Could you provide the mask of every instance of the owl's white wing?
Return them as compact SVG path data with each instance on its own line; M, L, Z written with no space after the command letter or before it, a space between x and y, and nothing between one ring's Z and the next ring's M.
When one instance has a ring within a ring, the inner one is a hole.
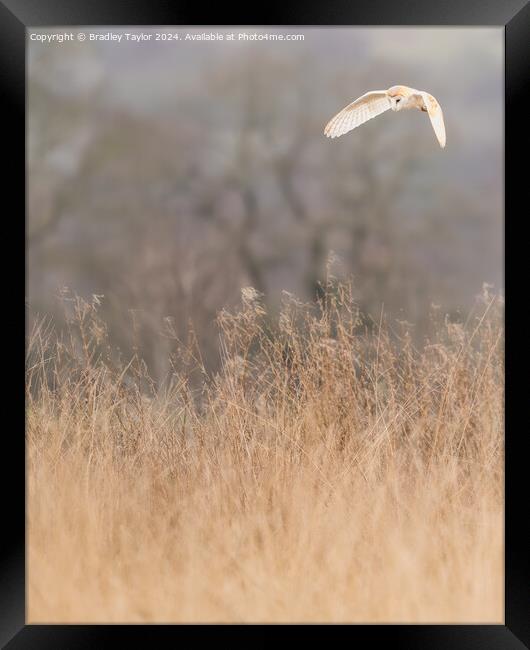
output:
M344 108L328 122L324 131L325 135L332 138L340 136L346 133L391 108L391 104L385 89L378 91L371 91L363 95Z
M446 134L442 110L439 104L435 98L427 92L420 92L421 98L422 96L424 106L427 110L433 129L441 147L444 148L446 143Z

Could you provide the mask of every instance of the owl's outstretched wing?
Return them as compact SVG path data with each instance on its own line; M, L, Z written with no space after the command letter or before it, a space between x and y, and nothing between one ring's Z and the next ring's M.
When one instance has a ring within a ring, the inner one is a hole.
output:
M329 121L325 128L324 132L326 136L331 138L338 137L346 133L391 108L391 103L387 95L387 90L380 90L378 91L371 91L363 95L345 107Z
M438 102L433 96L426 92L421 92L420 94L423 99L424 106L428 113L433 129L441 147L444 148L446 143L446 135L442 109L441 108Z

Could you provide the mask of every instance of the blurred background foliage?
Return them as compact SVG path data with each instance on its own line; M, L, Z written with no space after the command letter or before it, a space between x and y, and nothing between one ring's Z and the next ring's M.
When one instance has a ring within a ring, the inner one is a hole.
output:
M417 340L426 336L433 303L454 319L464 319L484 281L502 291L503 147L503 31L489 28L293 28L278 31L305 34L304 42L256 42L30 43L28 53L28 254L27 295L30 316L59 311L61 290L65 285L85 296L103 295L101 309L112 340L126 354L139 345L154 375L160 379L169 371L168 359L177 339L189 339L191 322L207 365L216 366L218 342L214 322L218 310L238 303L242 286L251 286L264 294L269 309L277 309L284 289L310 301L316 297L332 251L332 273L340 279L352 277L362 310L378 320L382 308L387 315L412 322ZM384 88L399 83L430 91L442 104L448 137L446 150L439 149L427 117L416 112L383 115L335 141L323 137L324 124L343 106L368 90ZM179 32L239 31L243 29L183 29Z

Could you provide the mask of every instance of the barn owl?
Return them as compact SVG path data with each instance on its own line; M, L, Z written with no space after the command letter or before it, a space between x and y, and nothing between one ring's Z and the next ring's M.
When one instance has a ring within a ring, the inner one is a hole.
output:
M371 91L363 95L345 107L329 121L324 130L325 135L332 138L340 136L388 110L398 111L415 108L428 113L433 129L441 147L444 148L446 143L446 136L442 110L436 99L428 93L404 86L397 85L391 87L387 90Z

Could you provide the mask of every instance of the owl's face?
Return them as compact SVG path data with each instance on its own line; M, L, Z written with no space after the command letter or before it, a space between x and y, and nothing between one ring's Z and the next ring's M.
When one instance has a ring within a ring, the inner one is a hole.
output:
M405 103L405 99L403 95L399 93L394 94L396 95L392 95L389 97L391 104L391 109L394 111L398 111L402 109Z
M401 110L404 106L406 102L406 94L403 89L399 86L395 86L388 90L388 94L391 104L391 108L393 111L397 111Z

